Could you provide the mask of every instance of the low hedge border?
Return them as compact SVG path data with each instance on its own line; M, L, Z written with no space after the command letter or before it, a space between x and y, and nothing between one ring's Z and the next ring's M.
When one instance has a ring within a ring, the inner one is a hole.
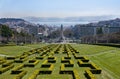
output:
M24 64L22 64L12 69L12 71L16 71L24 67Z
M91 74L93 73L88 69L86 70L85 71L85 75L87 78L88 79L96 79L94 75L95 74Z
M80 79L80 77L77 71L78 70L73 70L73 79Z
M12 61L8 61L2 64L2 67L6 67L12 64L13 63L14 63L13 59Z
M26 75L27 71L21 71L18 75L13 78L16 79L22 79L23 76Z
M39 70L35 70L33 73L28 79L36 79L37 75L39 74Z
M14 67L14 65L12 64L8 66L0 69L0 74L1 74L6 71Z

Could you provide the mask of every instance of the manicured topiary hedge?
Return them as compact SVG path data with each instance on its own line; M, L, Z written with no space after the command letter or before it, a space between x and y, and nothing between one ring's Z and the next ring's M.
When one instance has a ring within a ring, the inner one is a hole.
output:
M39 74L39 70L35 70L33 73L28 79L36 79L37 75Z
M10 57L6 57L7 60L12 60L16 58L17 57L12 56L14 57L11 56Z
M14 65L12 64L6 67L1 68L0 70L0 74L4 73L6 71L14 67Z
M25 64L24 63L24 67L33 67L40 62L38 61L40 60L30 60L29 63Z
M6 60L2 59L0 60L0 64L2 64L6 62Z
M14 62L17 63L22 63L28 59L29 58L25 58L23 59L15 59Z
M53 72L50 70L40 70L39 74L51 74Z
M92 62L90 68L91 66L91 70L90 71L94 74L101 74L101 70L102 72L101 68L100 68L93 63Z
M9 61L4 63L3 62L2 67L6 67L12 64L13 63L15 62L13 61Z
M50 64L42 64L41 67L46 68L48 68L52 65Z
M85 71L85 75L87 78L88 79L96 79L93 73L88 69L86 70Z
M39 57L36 57L36 59L43 59L45 57L41 56L37 56Z
M18 66L13 68L11 72L11 74L15 74L16 72L14 71L17 71L25 66L23 65L25 64L22 64Z
M80 77L77 71L78 70L73 70L73 79L80 79Z
M85 63L81 60L78 60L78 65L81 67L90 67L92 65L89 63Z
M26 71L20 71L18 75L13 78L16 79L22 79L22 77L28 72Z
M80 52L76 50L69 45L64 45L56 46L49 45L51 46L46 46L42 48L31 50L27 52L24 52L23 54L16 57L9 57L5 58L2 60L0 60L0 63L2 63L0 70L0 74L1 74L6 71L10 69L11 69L11 74L9 75L13 75L15 76L14 79L20 79L24 78L23 76L28 79L36 79L38 75L39 75L43 74L44 76L49 75L55 75L51 73L54 71L56 74L56 70L54 70L58 68L55 67L55 69L54 66L60 67L59 71L59 75L66 74L72 75L73 77L71 78L76 79L80 79L80 76L77 70L73 70L77 68L79 70L77 67L76 60L80 67L88 67L86 71L85 69L85 73L84 72L84 70L82 70L80 71L80 75L81 73L81 71L83 71L86 77L86 79L95 79L95 74L97 74L97 75L101 73L101 69L97 67L94 63L89 62L89 60L88 58L84 56L80 56L78 53ZM24 75L28 72L24 71L25 67L35 67L30 69L30 71L30 73L32 72L31 70L36 70L31 73L33 74L29 74L29 69L27 76ZM14 67L13 63L15 63L15 67L12 69L13 65ZM57 54L59 54L61 55L56 57ZM37 67L36 65L39 63L39 64ZM56 77L58 75L57 73ZM41 61L40 63L38 62ZM19 64L22 63L24 64ZM61 58L62 56L62 60ZM58 58L58 62L57 60ZM61 66L60 64L61 62ZM75 68L74 66L75 64ZM56 52L58 53L55 53ZM63 54L64 53L66 54ZM42 60L43 59L45 60ZM27 62L24 62L25 61Z

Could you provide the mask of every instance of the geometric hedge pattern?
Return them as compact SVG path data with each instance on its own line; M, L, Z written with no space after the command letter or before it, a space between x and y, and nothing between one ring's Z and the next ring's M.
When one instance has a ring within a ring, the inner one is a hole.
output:
M5 57L5 58L0 60L0 76L4 75L7 76L6 74L10 75L4 79L40 79L41 76L49 76L52 75L51 78L49 77L48 79L54 79L52 78L55 74L60 75L71 75L71 79L81 79L81 75L80 76L79 69L83 70L82 71L83 76L82 78L89 79L97 79L96 76L96 75L100 75L102 71L96 64L92 62L85 56L80 56L80 52L74 49L71 45L67 44L50 44L52 45L45 46L41 48L39 48L25 52L24 51L21 55L10 57ZM33 69L32 70L30 73L29 69ZM43 77L41 78L45 79ZM54 78L56 79L58 77Z

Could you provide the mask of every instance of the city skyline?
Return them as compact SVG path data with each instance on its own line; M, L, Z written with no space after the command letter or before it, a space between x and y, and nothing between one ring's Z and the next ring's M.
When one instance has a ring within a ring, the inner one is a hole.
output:
M109 15L118 16L119 18L120 14L120 10L119 12L120 6L119 7L120 0L0 0L0 11L1 9L0 16L1 18L8 17L8 18L23 17L29 16L38 17L69 17L86 16L100 16Z

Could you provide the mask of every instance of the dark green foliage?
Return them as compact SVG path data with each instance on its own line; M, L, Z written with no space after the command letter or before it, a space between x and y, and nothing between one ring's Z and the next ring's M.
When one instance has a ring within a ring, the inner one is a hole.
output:
M1 36L6 38L8 39L2 41L5 43L7 43L8 42L10 37L12 37L13 32L12 31L9 27L5 25L1 25L1 30L0 28Z

